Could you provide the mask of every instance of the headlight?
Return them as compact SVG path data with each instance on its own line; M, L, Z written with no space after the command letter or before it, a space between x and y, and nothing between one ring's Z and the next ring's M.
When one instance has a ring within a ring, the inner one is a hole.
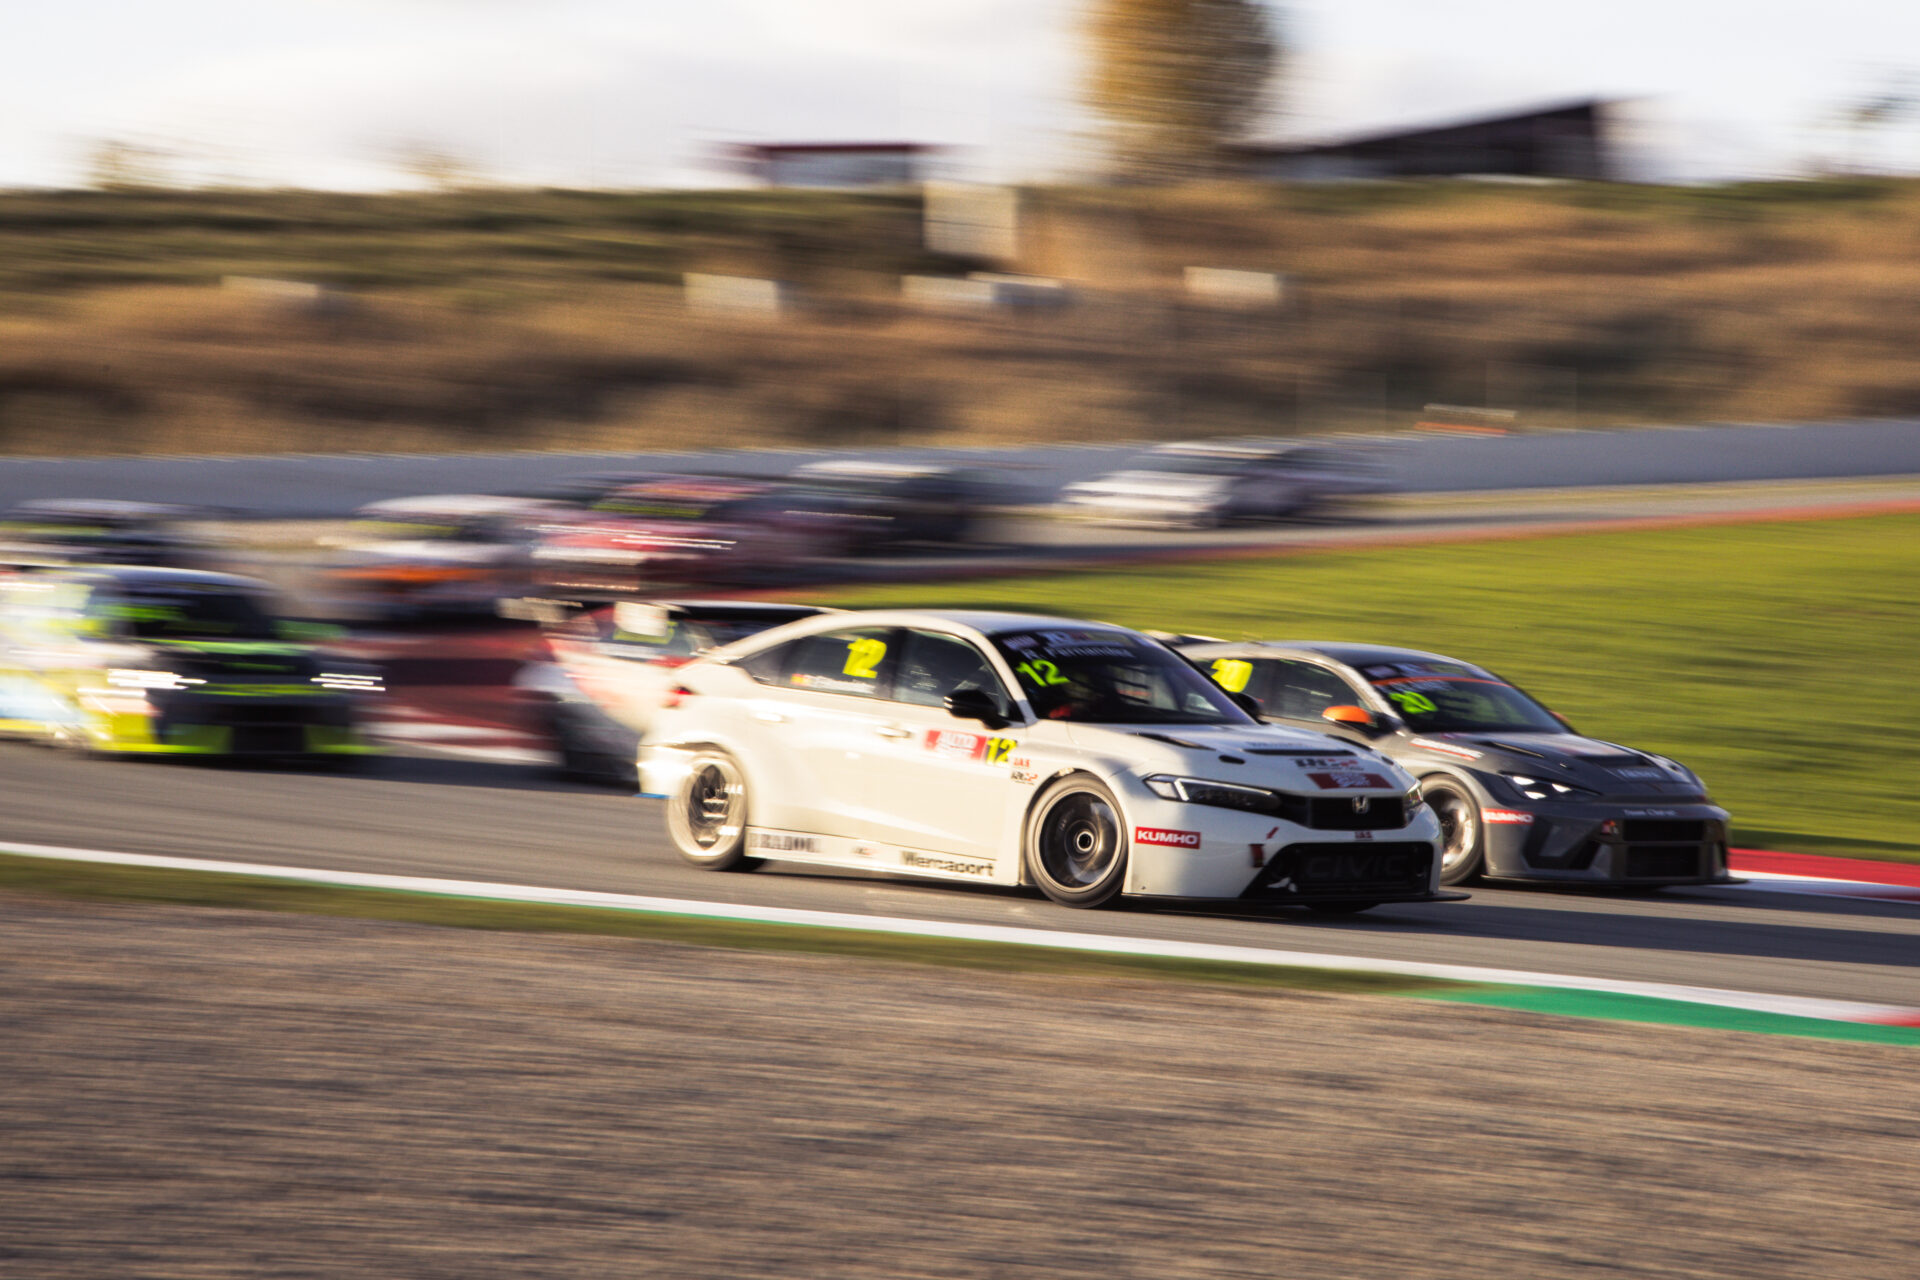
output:
M1537 779L1530 776L1509 773L1501 775L1527 798L1537 800L1598 798L1600 793L1587 788L1555 781Z
M1406 823L1410 825L1427 805L1420 787L1417 783L1402 796L1403 812Z
M121 688L151 690L171 690L206 684L204 679L184 676L168 671L128 669L110 669L107 673L108 683Z
M311 678L313 683L327 689L369 693L383 692L383 683L380 676L369 673L323 672Z
M1202 779L1161 775L1155 775L1142 780L1150 789L1163 798L1190 803L1262 813L1276 813L1283 803L1281 794L1268 789Z

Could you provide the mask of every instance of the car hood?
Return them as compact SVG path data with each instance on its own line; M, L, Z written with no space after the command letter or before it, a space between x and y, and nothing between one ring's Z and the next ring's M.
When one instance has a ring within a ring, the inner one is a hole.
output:
M1409 746L1464 760L1466 751L1477 753L1474 766L1491 772L1520 773L1576 784L1606 794L1663 795L1698 794L1702 789L1699 782L1673 761L1617 744L1569 733L1457 733L1418 735L1408 740Z
M1114 759L1122 769L1142 775L1165 773L1270 787L1294 793L1347 792L1401 795L1414 784L1411 776L1385 758L1368 749L1310 731L1264 725L1103 725L1066 724L1073 744Z
M516 549L508 544L438 541L432 539L363 544L353 547L340 563L352 567L375 567L387 564L465 566L489 564L512 556Z

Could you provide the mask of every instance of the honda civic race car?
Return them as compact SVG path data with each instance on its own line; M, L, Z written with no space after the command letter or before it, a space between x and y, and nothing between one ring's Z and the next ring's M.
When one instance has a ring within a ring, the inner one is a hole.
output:
M1586 737L1512 684L1482 668L1442 655L1386 646L1308 642L1215 642L1184 644L1179 649L1229 691L1255 699L1270 723L1314 726L1386 754L1416 777L1445 834L1441 882L1458 885L1482 874L1495 878L1647 887L1727 882L1728 813L1711 802L1699 777L1669 758Z
M1452 897L1439 890L1438 826L1411 777L1370 748L1342 743L1316 732L1262 726L1179 656L1149 637L1106 624L1004 613L876 611L819 615L771 630L683 666L641 746L643 792L664 798L668 831L683 858L708 869L745 870L771 859L983 883L1032 885L1058 903L1089 908L1124 895L1297 904L1346 913L1384 902Z
M346 757L373 753L356 726L358 701L382 690L379 675L373 668L324 655L306 641L304 624L275 621L266 584L225 574L157 568L115 567L13 574L0 583L0 731L103 753L284 757Z

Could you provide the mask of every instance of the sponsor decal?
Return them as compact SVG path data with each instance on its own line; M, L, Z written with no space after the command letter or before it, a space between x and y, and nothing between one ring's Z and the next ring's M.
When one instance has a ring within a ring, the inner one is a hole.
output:
M1356 766L1358 762L1351 754L1345 755L1322 757L1303 757L1293 762L1305 769L1350 769Z
M1025 769L1030 770L1035 767L1031 758L1022 756L1011 756L1008 763L1015 769Z
M1680 817L1680 810L1673 808L1648 808L1646 809L1630 809L1624 810L1625 816L1638 818L1643 817Z
M939 756L948 758L979 759L985 752L988 740L985 736L956 730L931 729L926 732L923 743L925 749Z
M1641 767L1621 768L1610 770L1617 776L1624 779L1648 779L1663 780L1666 776L1665 772L1657 768Z
M1264 865L1266 854L1263 843L1250 843L1248 847L1249 851L1250 862L1253 867L1258 868Z
M1153 846L1176 847L1198 849L1201 843L1201 836L1199 832L1145 827L1135 827L1132 837L1136 843Z
M1483 819L1490 824L1515 824L1524 825L1533 823L1534 817L1531 813L1508 809L1488 808L1483 810Z
M802 852L813 853L818 851L817 841L810 836L781 832L750 830L748 840L749 848L774 852Z
M1392 784L1378 774L1344 770L1337 773L1313 772L1306 775L1321 789L1348 789L1363 788L1386 789Z
M1374 837L1374 833L1369 830L1360 830L1352 833L1353 837L1357 841L1371 841Z
M908 867L972 876L985 876L991 873L991 863L973 863L960 861L953 858L926 854L911 850L904 850L900 857L901 864Z
M1012 781L1018 784L1031 786L1037 784L1040 775L1037 770L1017 768L1010 769L1010 776Z

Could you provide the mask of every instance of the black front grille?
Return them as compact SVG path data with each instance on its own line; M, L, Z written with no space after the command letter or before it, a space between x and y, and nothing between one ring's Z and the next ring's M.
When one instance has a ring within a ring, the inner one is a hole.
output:
M239 755L280 755L303 754L308 750L305 728L297 725L243 725L232 728L230 751Z
M1432 845L1423 842L1304 843L1286 846L1276 853L1244 892L1242 897L1279 901L1329 896L1405 896L1424 892L1429 884L1434 852Z
M1625 875L1627 879L1650 878L1687 878L1700 876L1702 872L1702 851L1699 846L1643 845L1627 844L1625 848Z
M1706 838L1706 824L1702 820L1627 819L1622 824L1624 840L1629 843L1687 843L1698 844Z
M1403 800L1398 797L1313 797L1310 802L1309 827L1321 830L1397 830L1406 825Z

